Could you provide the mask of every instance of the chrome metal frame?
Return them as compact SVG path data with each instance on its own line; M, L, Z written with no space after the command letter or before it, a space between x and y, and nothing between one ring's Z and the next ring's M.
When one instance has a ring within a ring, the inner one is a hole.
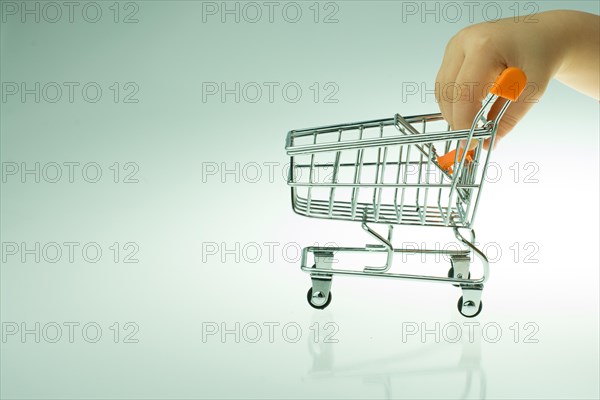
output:
M440 113L403 117L398 114L389 118L289 131L286 141L286 151L291 158L288 183L291 187L292 207L296 213L309 217L360 222L363 229L379 243L362 247L340 247L336 248L308 247L303 250L301 269L310 274L313 283L309 301L315 308L324 308L329 304L332 275L377 277L449 283L460 286L463 294L458 308L464 316L473 317L480 312L482 288L489 276L489 263L486 257L475 245L474 221L499 122L511 102L507 101L493 121L487 121L484 115L498 97L490 94L484 101L469 130L440 129L431 131L431 126L444 121ZM394 225L411 225L449 227L453 229L456 239L466 247L462 251L397 249L392 242ZM453 277L410 275L389 272L396 253L441 254L451 257ZM333 254L351 252L386 253L384 266L367 266L362 270L332 268ZM437 147L443 149L443 154L456 150L452 170L446 170L439 164ZM469 279L470 254L475 255L483 264L483 276ZM387 238L377 232L369 224L387 224ZM319 179L318 172L330 169L331 173L324 179ZM470 160L461 148L474 149L474 154ZM470 230L470 241L462 235L458 229ZM310 267L307 263L309 253L314 255L315 264ZM484 154L483 145L485 139L489 140L489 149ZM308 171L304 178L296 175L298 171ZM430 192L437 192L437 196L430 196Z

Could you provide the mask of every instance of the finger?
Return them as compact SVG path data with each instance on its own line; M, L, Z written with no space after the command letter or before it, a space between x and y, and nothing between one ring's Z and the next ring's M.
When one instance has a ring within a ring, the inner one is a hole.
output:
M464 59L464 54L463 49L459 47L451 40L446 49L440 68L436 77L435 90L436 100L443 116L450 125L452 124L452 120L451 103L448 101L449 97L444 93L448 87L450 82L454 82Z
M481 104L487 93L484 90L490 82L494 82L495 79L505 66L489 57L471 56L467 56L458 74L455 87L457 91L452 108L452 112L453 130L470 129L473 123L475 117L481 108ZM468 147L472 148L478 142L471 142Z

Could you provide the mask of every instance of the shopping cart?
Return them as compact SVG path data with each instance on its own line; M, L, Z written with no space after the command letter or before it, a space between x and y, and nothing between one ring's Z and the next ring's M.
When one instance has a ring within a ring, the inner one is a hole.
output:
M470 129L451 131L439 113L404 117L398 114L390 118L295 130L288 132L285 149L291 158L288 183L291 187L293 211L308 217L361 222L361 227L379 243L362 247L305 247L301 257L301 269L311 275L312 284L307 295L308 302L313 308L322 309L331 303L331 285L333 275L377 277L437 282L459 286L463 293L458 303L459 312L466 317L476 317L482 310L481 296L484 284L489 276L489 263L484 253L476 247L473 225L498 125L510 103L518 98L526 83L525 73L512 66L501 73L493 85ZM414 225L452 228L455 236L464 248L455 250L395 248L392 243L394 225ZM447 276L431 276L388 272L397 253L445 256L451 261ZM333 268L333 256L339 253L363 253L382 254L386 264L379 266L368 266L361 269ZM482 277L470 278L470 255L475 255L482 263ZM487 112L500 96L506 100L493 120L486 120ZM380 234L368 224L387 224L387 235ZM488 143L488 150L484 151L484 142ZM308 264L309 255L315 260Z

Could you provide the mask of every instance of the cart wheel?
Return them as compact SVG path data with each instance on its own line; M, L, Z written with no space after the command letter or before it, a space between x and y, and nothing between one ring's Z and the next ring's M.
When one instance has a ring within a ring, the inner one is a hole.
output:
M313 308L318 309L324 309L331 303L332 297L331 291L330 290L329 295L326 301L321 305L317 305L313 303L313 290L311 286L307 294L307 298L308 302ZM322 296L319 298L317 295L317 299L320 299L322 303Z
M480 304L478 309L476 313L472 315L467 315L462 312L463 304L463 298L462 295L458 301L458 304L457 304L460 314L467 318L471 318L475 317L480 314L480 313L482 310L482 301L480 301Z
M451 267L448 272L447 276L450 278L453 278L454 276L454 271L453 267ZM471 278L471 274L469 271L467 279L469 279ZM459 287L459 284L452 284L453 286L458 287Z

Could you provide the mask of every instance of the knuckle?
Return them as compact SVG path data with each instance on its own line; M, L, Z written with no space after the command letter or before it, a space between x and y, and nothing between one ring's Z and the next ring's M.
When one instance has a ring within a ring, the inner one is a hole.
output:
M484 33L476 35L472 35L469 42L469 47L474 50L479 51L489 49L492 45L494 39L491 35Z
M494 36L488 30L484 24L476 24L464 28L455 35L451 40L455 44L460 44L465 48L471 50L482 50L489 49L494 40Z

